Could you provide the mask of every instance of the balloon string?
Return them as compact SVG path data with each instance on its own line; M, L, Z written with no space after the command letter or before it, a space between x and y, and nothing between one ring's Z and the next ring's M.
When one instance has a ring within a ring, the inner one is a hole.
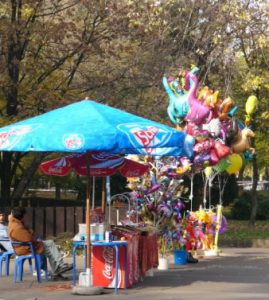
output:
M204 192L203 205L204 209L206 209L206 192L208 180L206 177L204 188Z
M191 188L190 192L189 199L191 203L191 208L190 206L192 212L193 210L193 184L194 174L191 174L191 178L190 176L191 182Z

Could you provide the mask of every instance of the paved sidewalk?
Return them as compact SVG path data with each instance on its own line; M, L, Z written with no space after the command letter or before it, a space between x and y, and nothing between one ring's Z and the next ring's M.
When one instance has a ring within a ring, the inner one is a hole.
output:
M160 271L156 270L153 277L147 277L142 281L126 291L120 290L119 295L115 295L113 290L109 289L105 289L105 294L96 296L76 296L71 294L71 274L69 272L70 282L44 282L37 284L33 277L29 275L25 276L25 280L21 283L13 283L12 277L0 277L0 300L56 300L76 300L92 298L92 299L109 300L115 299L134 300L138 299L149 300L161 300L165 299L172 300L240 300L260 300L269 299L269 248L223 248L220 256L201 258L197 264L189 264L182 266L176 266L172 264L168 271ZM80 256L77 260L80 267L82 266L82 259Z

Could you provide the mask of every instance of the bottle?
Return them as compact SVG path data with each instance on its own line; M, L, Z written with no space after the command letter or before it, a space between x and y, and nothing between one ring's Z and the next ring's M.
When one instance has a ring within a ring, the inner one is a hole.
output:
M107 224L105 234L105 242L111 242L112 240L112 233L110 225L111 224Z

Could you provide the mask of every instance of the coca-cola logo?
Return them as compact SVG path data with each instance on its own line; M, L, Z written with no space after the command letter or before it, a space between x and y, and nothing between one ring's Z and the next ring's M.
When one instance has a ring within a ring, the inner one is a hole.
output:
M106 277L108 279L112 279L113 277L113 272L114 258L114 254L113 247L103 247L103 254L104 264L104 268L102 272L105 278Z

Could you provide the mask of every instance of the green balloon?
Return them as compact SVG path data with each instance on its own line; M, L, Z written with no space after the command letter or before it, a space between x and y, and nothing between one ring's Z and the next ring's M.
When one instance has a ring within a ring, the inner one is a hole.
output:
M213 166L213 169L218 172L223 172L230 164L229 160L226 158L222 158L224 159L221 159L217 165Z

